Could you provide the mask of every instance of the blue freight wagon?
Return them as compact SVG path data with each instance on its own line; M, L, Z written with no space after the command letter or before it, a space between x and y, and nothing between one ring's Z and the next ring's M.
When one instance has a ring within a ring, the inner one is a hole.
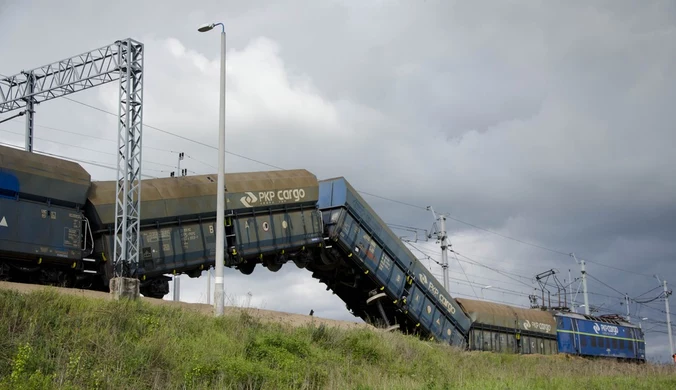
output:
M86 238L90 238L87 221L82 211L86 198L90 175L82 167L75 163L6 147L0 147L0 280L11 280L50 284L75 285L79 278L78 272L82 267L81 257L85 254Z
M316 177L305 169L244 173L225 174L226 190L225 232L226 236L226 266L235 267L245 274L252 273L257 263L277 272L285 262L292 261L301 265L311 260L310 249L322 243L321 214L317 208L318 183ZM160 297L168 292L168 278L164 274L185 273L192 277L199 277L203 271L214 265L216 246L216 209L217 185L215 175L198 175L182 177L144 180L141 185L141 201L140 258L137 272L141 283L141 291L145 296ZM112 271L108 259L113 258L113 236L116 181L92 182L88 198L88 209L96 239L93 258L101 271L109 278Z
M622 320L596 317L573 313L555 313L557 328L557 340L559 353L566 353L586 356L609 357L641 361L645 361L645 342L643 333L640 327Z
M370 288L364 303L354 314L370 319L380 317L385 326L443 341L453 345L464 347L471 323L458 304L434 277L389 228L350 184L342 177L319 182L319 207L323 215L328 254L335 256L338 248L343 261L351 262L367 278L358 279L360 291ZM353 297L340 296L347 302L355 302Z

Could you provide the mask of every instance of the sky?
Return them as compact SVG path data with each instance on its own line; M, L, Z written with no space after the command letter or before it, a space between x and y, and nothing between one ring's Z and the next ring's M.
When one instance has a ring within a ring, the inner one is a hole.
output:
M176 168L178 151L187 154L181 166L193 174L215 173L217 161L220 43L218 31L200 33L195 29L203 23L223 21L227 31L226 80L226 150L226 172L305 168L321 179L344 175L364 196L385 222L431 231L434 218L425 205L448 215L447 226L455 255L450 256L451 295L527 306L537 285L535 275L555 268L559 282L579 287L580 267L569 253L587 261L589 299L600 314L627 312L623 294L640 301L656 298L660 292L657 276L676 287L676 161L674 124L676 120L676 3L669 1L425 1L179 1L112 2L0 0L0 74L11 75L130 37L145 43L143 174L166 178ZM114 179L115 150L116 118L103 111L117 112L118 87L113 83L37 106L35 150L81 160L96 181ZM291 263L275 274L261 267L248 277L226 268L226 304L243 305L356 321L340 299ZM665 362L669 354L663 298L646 304L630 303L630 317L646 329L648 357ZM411 248L439 276L439 245L421 232ZM198 279L181 278L181 301L206 302L206 274ZM0 142L23 147L23 118L0 124ZM415 241L414 232L396 229L395 233ZM574 302L582 304L581 289Z

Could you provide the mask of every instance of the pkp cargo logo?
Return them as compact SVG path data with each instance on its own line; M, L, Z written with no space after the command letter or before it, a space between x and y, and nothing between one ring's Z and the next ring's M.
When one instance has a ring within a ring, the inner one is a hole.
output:
M524 329L529 330L530 330L531 326L531 324L529 320L525 320L523 323L523 325Z
M601 328L600 327L598 323L594 323L593 327L593 331L594 330L596 334L599 334Z
M245 192L246 195L241 198L240 199L241 203L246 207L252 207L252 203L256 203L258 200L254 193L250 192Z

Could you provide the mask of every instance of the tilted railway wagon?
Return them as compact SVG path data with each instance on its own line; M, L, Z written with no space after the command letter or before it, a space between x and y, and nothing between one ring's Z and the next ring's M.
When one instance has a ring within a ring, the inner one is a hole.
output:
M425 337L432 338L454 345L463 346L470 327L470 320L462 311L460 307L436 279L389 228L350 184L343 178L320 181L319 207L323 214L327 244L325 254L327 263L342 261L357 269L354 273L335 273L335 278L342 278L339 283L333 283L334 290L347 304L354 314L372 323L379 323L392 329L399 329L407 333L417 333Z

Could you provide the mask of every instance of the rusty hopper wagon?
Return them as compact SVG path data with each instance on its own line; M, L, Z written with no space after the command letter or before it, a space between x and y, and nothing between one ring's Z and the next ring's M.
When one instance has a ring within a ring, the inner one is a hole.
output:
M526 354L557 354L557 341L556 322L551 312L544 311L537 309L528 309L494 303L463 298L456 298L456 300L471 319L473 323L468 338L468 347L472 350L479 350Z

